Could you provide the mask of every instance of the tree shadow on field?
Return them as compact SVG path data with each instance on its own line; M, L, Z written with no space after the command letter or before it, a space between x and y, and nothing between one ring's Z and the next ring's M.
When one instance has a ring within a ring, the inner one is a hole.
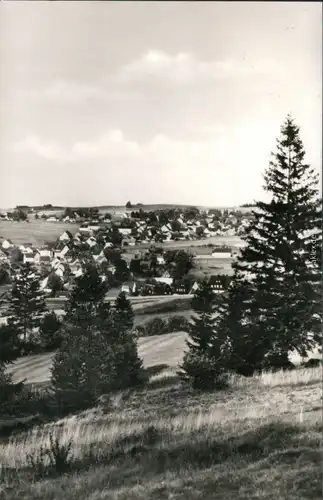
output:
M155 364L157 365L152 365L146 368L146 374L150 377L155 376L170 368L170 366L166 364Z
M179 377L175 374L170 376L169 376L155 380L152 381L147 385L146 390L154 390L156 389L165 388L169 386L174 386L175 382L179 382Z
M110 450L109 457L105 457L106 463L112 467L109 473L111 489L116 489L121 486L131 486L137 484L139 478L155 477L166 472L175 472L180 473L183 469L196 470L206 469L217 465L223 467L227 461L229 466L231 461L243 468L248 467L254 468L258 463L261 468L278 462L284 465L292 465L304 452L304 447L300 448L294 439L302 430L297 426L278 423L271 423L254 430L249 430L242 434L227 436L214 431L214 437L205 435L203 430L196 432L184 442L176 442L171 435L163 435L162 429L152 433L153 440L146 431L122 439ZM307 462L317 462L318 454L311 450L307 455ZM305 443L312 447L313 443Z
M180 475L183 470L203 470L215 466L222 470L235 471L230 478L224 477L220 480L223 488L228 489L227 480L236 482L241 480L240 475L246 475L252 487L254 475L260 473L278 465L292 467L297 461L301 459L308 468L320 461L320 456L317 443L306 441L300 448L298 436L304 431L298 426L288 425L280 423L271 423L241 434L237 429L236 434L227 435L215 428L212 435L207 436L202 428L183 440L183 436L177 438L166 431L152 426L146 428L129 436L121 437L114 443L108 447L100 442L100 450L96 444L89 454L71 464L70 472L86 474L86 470L98 465L107 467L106 472L109 476L109 490L115 490L121 487L133 487L145 478L145 481L168 472L175 472ZM98 490L106 486L106 474L97 476L91 472L88 477L90 489Z

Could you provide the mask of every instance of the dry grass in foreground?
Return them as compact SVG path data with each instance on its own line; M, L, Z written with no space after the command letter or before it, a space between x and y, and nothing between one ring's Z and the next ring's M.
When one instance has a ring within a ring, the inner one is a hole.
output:
M174 500L273 499L318 499L322 497L321 455L320 446L322 429L321 396L321 368L295 370L291 372L268 374L248 379L235 377L228 391L209 394L199 394L181 386L173 368L157 367L151 370L150 382L144 389L133 392L129 398L116 400L114 409L97 408L62 420L31 432L23 439L18 436L0 447L0 461L3 465L3 483L0 489L0 498L26 500L80 500ZM44 478L37 477L27 467L26 457L29 452L36 455L42 444L47 445L51 429L63 445L72 439L71 471L64 476L50 475Z

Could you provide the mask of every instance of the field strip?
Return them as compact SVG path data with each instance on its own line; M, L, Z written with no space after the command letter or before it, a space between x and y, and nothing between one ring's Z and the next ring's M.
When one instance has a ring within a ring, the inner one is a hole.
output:
M141 337L138 341L138 348L139 356L143 358L144 367L147 367L156 364L166 364L172 366L176 366L181 359L184 351L187 334L183 332L179 332L172 334L167 334L151 337ZM28 356L20 358L8 368L8 372L12 374L15 382L27 379L27 383L44 383L49 381L50 377L50 370L52 361L53 353L43 354Z

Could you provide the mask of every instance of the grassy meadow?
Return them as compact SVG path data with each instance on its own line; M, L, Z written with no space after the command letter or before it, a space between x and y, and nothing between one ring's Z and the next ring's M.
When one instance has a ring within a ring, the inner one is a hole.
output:
M157 364L166 364L174 368L181 360L184 353L185 342L187 334L183 332L177 332L179 333L159 335L149 337L139 338L138 345L139 356L143 359L144 366L147 368ZM48 382L50 378L50 370L53 354L44 354L28 356L20 358L11 365L8 370L13 376L14 381L18 382L27 378L27 383L34 384L44 384Z
M169 345L167 357L157 356L164 339L147 339L152 345L140 346L147 365L159 363L150 369L150 382L142 389L134 391L127 396L122 394L116 396L111 407L103 404L91 410L34 429L24 438L17 436L0 445L0 462L3 466L0 498L16 500L77 500L81 499L98 500L230 500L237 498L244 500L291 500L320 499L322 492L321 444L322 432L321 385L322 373L320 368L300 369L290 372L267 373L250 378L234 377L229 390L207 394L197 393L181 385L176 374L174 349ZM48 446L50 431L63 444L72 441L69 472L62 476L49 475L44 478L37 477L28 467L27 454L33 454L36 458L41 445Z
M57 222L47 222L42 219L32 219L28 222L24 221L0 221L0 237L10 239L15 244L19 245L23 244L42 245L48 241L55 241L64 231L69 230L73 235L77 232L79 225L75 223Z

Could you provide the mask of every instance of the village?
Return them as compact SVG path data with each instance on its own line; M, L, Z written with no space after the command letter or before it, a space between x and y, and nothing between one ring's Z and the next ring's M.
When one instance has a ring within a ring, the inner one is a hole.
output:
M67 208L59 214L32 209L27 210L17 207L15 211L1 214L1 219L10 221L23 220L26 225L31 218L42 224L64 223L70 228L63 231L57 239L38 245L27 242L20 245L8 238L0 237L0 286L9 285L11 274L19 263L29 263L36 267L41 277L41 289L52 298L66 295L72 284L74 278L82 274L84 263L90 259L99 268L103 278L107 281L112 294L122 291L130 295L154 295L187 294L193 293L201 279L209 279L215 291L227 289L232 271L231 264L238 253L241 245L239 240L251 218L251 212L220 210L200 210L194 207L183 209L168 209L149 211L129 206L123 210L102 213L97 209L74 209ZM236 243L232 244L225 243L226 237L229 241L236 236Z

